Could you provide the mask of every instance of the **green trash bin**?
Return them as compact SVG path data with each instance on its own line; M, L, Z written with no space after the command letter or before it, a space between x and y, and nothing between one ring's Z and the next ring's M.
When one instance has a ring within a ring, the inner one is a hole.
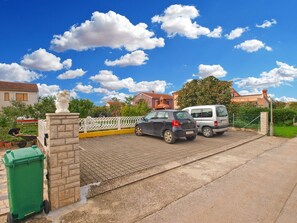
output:
M43 162L45 158L44 154L40 150L37 146L32 146L32 147L13 150L7 150L2 160L6 168L7 176L7 185L9 202L10 212L7 217L7 222L13 222L17 220L20 220L32 214L40 212L44 209L46 215L50 209L48 200L43 201L43 186L44 166Z

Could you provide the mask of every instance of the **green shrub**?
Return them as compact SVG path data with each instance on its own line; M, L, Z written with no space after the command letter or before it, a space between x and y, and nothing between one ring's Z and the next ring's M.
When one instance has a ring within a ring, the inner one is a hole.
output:
M283 108L285 109L277 109L273 110L273 120L275 124L282 125L286 125L288 126L293 124L293 120L297 115L297 111L296 111L292 109L287 109Z

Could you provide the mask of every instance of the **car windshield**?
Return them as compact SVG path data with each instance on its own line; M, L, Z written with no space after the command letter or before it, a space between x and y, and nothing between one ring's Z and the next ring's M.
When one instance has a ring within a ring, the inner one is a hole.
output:
M175 112L174 115L175 119L179 120L184 119L188 119L192 120L193 119L191 115L187 112L183 111L178 111L180 112Z
M216 109L217 117L227 117L228 115L226 108L223 106L218 107Z

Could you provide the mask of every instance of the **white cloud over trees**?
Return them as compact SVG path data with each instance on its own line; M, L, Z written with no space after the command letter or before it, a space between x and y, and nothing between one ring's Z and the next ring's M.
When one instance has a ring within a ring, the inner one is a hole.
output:
M260 73L260 77L251 77L240 79L241 80L235 82L236 85L240 88L245 88L250 89L254 91L259 91L260 89L272 87L277 87L284 84L289 84L289 83L294 81L297 77L297 68L294 67L282 62L276 61L276 63L278 67L271 70L267 72Z
M227 73L221 65L208 65L200 64L198 67L198 72L197 76L202 77L200 78L205 78L211 76L213 76L217 78L225 77Z
M75 70L69 70L57 76L57 79L65 80L66 79L74 79L78 77L81 77L87 72L81 69L77 69Z
M163 47L165 44L163 38L158 38L154 37L155 34L147 29L148 26L144 23L140 23L134 26L126 17L111 11L107 13L101 13L97 11L92 14L91 19L86 21L78 26L73 25L70 30L61 35L55 35L51 42L51 49L57 52L61 52L70 49L80 51L98 47L123 48L129 51L134 51L138 49L153 49L157 47Z
M7 64L3 63L0 63L0 80L5 81L24 82L30 82L40 78L42 75L37 73L33 71L31 71L24 67L16 63Z
M91 80L98 83L104 88L111 90L128 89L130 93L131 92L150 91L154 90L153 91L162 93L165 92L165 89L167 85L166 81L157 80L153 81L146 81L136 82L130 77L122 79L120 79L110 71L106 70L102 70L97 74L95 75L90 77Z

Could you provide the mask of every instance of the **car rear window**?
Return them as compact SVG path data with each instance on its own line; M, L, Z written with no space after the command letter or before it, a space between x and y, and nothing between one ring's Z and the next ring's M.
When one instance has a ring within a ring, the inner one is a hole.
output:
M180 112L174 112L174 118L178 120L185 119L191 119L192 121L192 117L188 112L182 111L178 111Z
M218 107L216 109L217 117L227 117L228 115L228 113L225 107L223 106Z

